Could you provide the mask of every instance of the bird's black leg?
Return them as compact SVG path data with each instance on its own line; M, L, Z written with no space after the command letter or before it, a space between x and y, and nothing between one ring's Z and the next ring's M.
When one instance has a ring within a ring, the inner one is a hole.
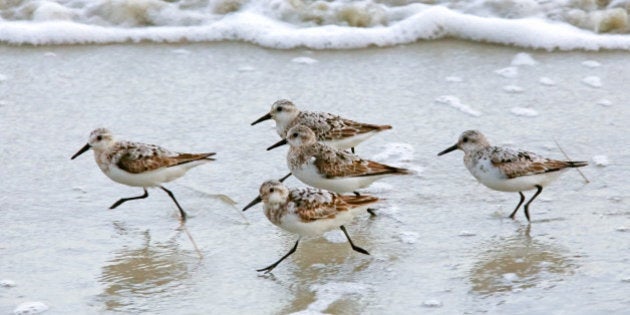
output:
M509 217L512 219L514 219L515 215L519 208L522 204L524 202L525 198L524 194L521 192L519 192L521 199L520 197L520 201L514 210Z
M270 272L280 263L289 256L295 252L297 248L299 243L299 239L298 239L293 247L290 251L277 261L271 265L267 267L260 269L257 270L258 272L265 271L265 273L269 273Z
M376 213L373 211L376 209L372 208L367 208L366 211L372 216L376 216ZM352 192L354 193L356 197L360 197L362 195L359 192L355 191Z
M355 245L354 244L346 230L346 229L343 225L339 227L344 233L348 240L353 250L363 254L370 255L366 250Z
M536 193L534 194L530 200L526 203L524 207L526 216L528 221L532 221L530 219L529 210L528 208L530 204L542 191L543 187L539 185L536 185L537 189Z
M140 196L135 197L123 198L120 199L113 204L111 205L109 209L114 209L119 206L123 203L127 201L139 199L143 199L148 197L148 192L146 188L142 188L144 189L144 194Z
M178 209L180 212L180 218L182 222L185 222L187 217L186 213L179 204L175 198L172 192L164 187L162 186L158 186L164 191L165 191L174 202L178 208Z

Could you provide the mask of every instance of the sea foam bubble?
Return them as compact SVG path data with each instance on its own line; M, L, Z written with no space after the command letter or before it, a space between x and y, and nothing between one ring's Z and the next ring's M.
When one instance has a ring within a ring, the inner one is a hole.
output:
M435 99L435 103L448 105L458 110L471 116L477 117L481 116L481 112L478 111L472 108L468 105L462 103L456 96L448 95L443 95Z
M38 314L46 311L50 308L47 305L41 302L25 302L20 304L14 309L13 314L18 315L27 315Z
M32 45L161 42L177 43L189 42L244 41L271 48L286 49L301 47L316 49L349 49L375 46L382 47L447 37L473 41L549 50L573 50L630 49L628 18L630 7L622 0L602 4L603 8L590 5L593 1L516 1L512 0L472 1L445 0L441 1L384 1L361 0L300 1L288 0L263 1L245 0L201 1L192 6L189 1L126 0L108 1L76 0L58 0L54 1L12 1L0 8L0 42ZM531 62L526 57L518 57L516 63Z

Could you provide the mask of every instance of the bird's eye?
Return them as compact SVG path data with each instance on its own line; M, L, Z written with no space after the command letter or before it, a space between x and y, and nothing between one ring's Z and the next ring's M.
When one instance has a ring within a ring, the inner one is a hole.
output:
M102 136L100 135L99 136L98 135L96 139L98 140L96 141L101 141L102 140Z
M274 188L270 188L269 191L271 193L272 193L276 190Z
M292 136L293 138L297 138L298 137L298 133L296 132L297 133L293 133Z
M277 110L279 112L280 112L284 109L282 107L278 107Z
M468 142L468 138L466 137L464 137L463 140L464 143Z

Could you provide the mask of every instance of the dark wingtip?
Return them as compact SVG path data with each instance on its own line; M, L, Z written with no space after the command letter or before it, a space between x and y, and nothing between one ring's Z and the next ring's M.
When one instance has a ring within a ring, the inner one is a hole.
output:
M215 152L210 152L212 153L206 153L204 158L205 160L214 161L216 160L213 156L217 155L216 154Z
M568 166L571 167L583 167L588 165L588 162L586 161L568 161Z

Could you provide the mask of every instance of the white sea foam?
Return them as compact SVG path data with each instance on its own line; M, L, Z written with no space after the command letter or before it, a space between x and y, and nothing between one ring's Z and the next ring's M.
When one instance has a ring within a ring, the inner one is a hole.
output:
M597 156L593 156L592 159L596 166L603 167L605 167L609 165L610 163L607 156L603 155L595 155Z
M518 107L514 107L509 111L513 114L517 116L532 117L538 116L540 114L535 110L530 108Z
M242 66L238 68L238 71L241 72L249 72L254 71L257 69L251 66Z
M47 305L41 302L25 302L20 304L14 309L13 314L18 315L28 315L41 313L46 311L50 308Z
M407 143L388 143L381 151L371 157L371 160L409 169L416 175L420 175L424 171L423 167L414 163L414 149L412 145Z
M0 287L4 287L8 288L11 287L15 287L16 285L15 281L7 279L2 279L4 280L0 280Z
M310 314L313 312L323 312L333 303L343 298L352 298L356 299L361 297L373 289L370 286L359 283L345 282L330 282L323 284L315 284L310 287L316 293L315 301L308 306L306 311ZM304 314L302 311L300 314Z
M388 183L380 181L376 181L378 182L375 182L365 189L363 190L369 194L373 194L376 195L386 193L390 191L394 190L394 186Z
M327 232L323 234L323 237L328 241L332 243L343 243L347 242L347 240L345 236L342 232L343 231L336 229L338 230L332 230Z
M8 80L8 77L6 75L0 74L0 82L3 82Z
M588 76L584 78L583 77L582 82L587 85L595 88L599 88L602 87L602 83L600 78L596 76Z
M543 85L549 86L553 86L556 85L556 82L552 79L548 77L542 77L539 79L539 83Z
M510 93L520 93L524 92L524 89L522 87L515 85L507 85L502 88L505 92Z
M582 65L587 67L592 68L600 67L601 65L602 64L598 62L593 60L589 60L582 62Z
M292 62L300 64L307 64L305 65L313 64L318 62L317 60L309 57L296 57L291 60Z
M612 106L612 102L610 100L606 99L599 99L596 103L597 105L606 106L604 107Z
M375 161L394 164L397 163L407 163L413 161L414 157L414 149L412 145L407 143L387 143L381 151L370 158Z
M443 305L441 301L437 300L425 300L422 305L426 307L430 307L435 308L442 307Z
M445 80L448 82L454 82L452 83L462 82L463 80L463 78L456 76L450 76L445 78Z
M46 1L12 1L0 8L0 41L15 44L63 44L165 42L245 41L267 47L285 49L300 47L319 49L343 49L373 46L388 46L447 37L468 40L551 50L571 50L630 49L627 0L612 1L605 8L589 5L594 1L535 1L527 0L459 1L455 0L386 2L367 0L296 1L288 0L263 1L247 0L202 1L191 5L190 1L128 0L106 1L80 0L50 0Z
M503 279L508 282L513 282L518 280L519 278L519 276L517 274L513 273L506 273L502 275Z
M189 50L183 49L176 49L172 50L173 53L181 55L187 55L191 53Z
M407 231L403 231L398 234L398 236L402 243L409 244L415 244L417 241L419 237L419 235L417 232Z
M473 109L469 106L465 104L461 103L461 101L456 96L448 95L443 95L435 99L435 102L439 104L445 104L457 109L464 113L465 113L472 116L477 117L481 116L481 112L478 111Z
M508 67L500 69L494 71L495 73L506 78L514 78L518 76L518 68L513 66L512 67Z
M467 230L463 230L459 232L458 236L465 237L469 237L476 236L476 233L475 233Z
M538 62L534 60L532 56L529 54L521 52L521 53L516 54L511 63L512 66L533 66L537 64Z

